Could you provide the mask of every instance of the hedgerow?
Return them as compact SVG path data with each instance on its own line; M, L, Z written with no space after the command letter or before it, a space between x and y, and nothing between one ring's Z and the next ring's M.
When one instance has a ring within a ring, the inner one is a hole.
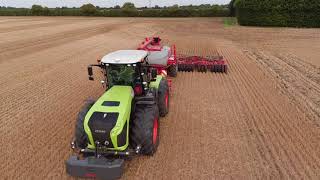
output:
M86 4L79 8L69 8L65 7L59 8L51 8L43 7L39 5L33 5L31 9L23 8L4 7L0 7L0 16L64 16L94 16L117 17L222 17L230 16L230 12L227 6L221 5L211 5L189 6L182 6L180 7L177 5L169 7L158 7L158 6L151 8L135 8L133 4L126 4L122 7L116 6L113 8L103 8L97 7L91 4Z
M260 26L274 26L297 27L320 27L320 0L236 0L235 4L238 21L239 25Z

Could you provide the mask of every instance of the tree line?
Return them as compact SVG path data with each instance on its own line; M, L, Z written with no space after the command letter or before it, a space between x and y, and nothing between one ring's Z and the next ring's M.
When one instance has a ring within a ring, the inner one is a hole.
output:
M52 8L44 7L40 5L33 5L30 9L26 8L0 7L0 16L94 16L117 17L224 17L230 15L230 11L228 5L216 5L204 4L196 6L195 5L183 6L175 5L167 7L161 7L157 5L151 8L145 7L137 8L133 3L127 2L121 7L118 5L110 8L106 8L95 6L92 4L83 4L80 8L72 7L74 8L62 7Z
M258 26L273 26L296 27L320 27L320 0L234 0L230 6L235 9L239 25Z

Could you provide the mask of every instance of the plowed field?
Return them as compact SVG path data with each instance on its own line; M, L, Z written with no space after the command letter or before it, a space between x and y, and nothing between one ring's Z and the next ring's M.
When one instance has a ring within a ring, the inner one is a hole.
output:
M170 104L171 109L169 115L161 120L160 145L157 153L152 157L139 157L127 162L123 179L320 179L320 29L264 28L252 28L235 26L224 27L222 19L139 19L117 18L88 18L0 17L0 24L0 145L0 163L1 179L73 179L65 173L64 162L71 153L68 146L73 134L76 115L87 97L99 97L104 91L98 81L92 82L87 81L86 66L105 54L118 49L133 49L145 36L160 35L165 42L176 45L179 53L201 55L214 55L218 52L226 58L230 65L228 74L202 73L180 73L173 81L173 91Z

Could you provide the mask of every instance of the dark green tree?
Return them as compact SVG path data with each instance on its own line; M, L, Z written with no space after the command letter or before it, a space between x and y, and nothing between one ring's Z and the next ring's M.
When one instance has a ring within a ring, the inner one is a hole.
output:
M47 16L49 15L49 11L50 12L48 7L44 7L43 10L42 15Z
M97 10L95 6L94 5L89 3L90 4L85 4L80 7L81 14L88 16L92 16L96 14Z
M179 5L178 4L175 4L169 8L173 9L179 9Z
M123 16L131 17L135 17L138 16L138 12L134 4L130 2L126 2L126 4L125 2L121 9L123 14Z
M38 16L42 15L43 11L43 7L40 5L33 5L31 9L31 14L34 15Z
M122 9L127 10L132 10L136 9L135 5L133 4L135 3L127 2L123 4Z
M237 0L231 0L231 1L228 6L230 12L230 16L235 16L236 14L235 1Z

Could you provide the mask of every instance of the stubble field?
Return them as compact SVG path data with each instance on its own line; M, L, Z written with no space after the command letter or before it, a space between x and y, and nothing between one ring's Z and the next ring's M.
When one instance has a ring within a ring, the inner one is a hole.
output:
M76 115L87 97L99 97L104 91L98 81L92 82L87 80L86 66L105 54L118 49L134 49L145 36L158 35L168 44L176 44L179 54L213 55L218 52L229 61L229 74L201 73L180 73L173 81L173 91L171 98L169 115L161 120L160 145L156 154L152 157L139 157L127 162L123 179L320 179L320 29L264 28L252 28L235 26L225 27L221 18L159 19L119 18L88 18L0 17L0 24L0 125L1 179L73 179L65 173L64 162L71 153L69 146L74 130Z

